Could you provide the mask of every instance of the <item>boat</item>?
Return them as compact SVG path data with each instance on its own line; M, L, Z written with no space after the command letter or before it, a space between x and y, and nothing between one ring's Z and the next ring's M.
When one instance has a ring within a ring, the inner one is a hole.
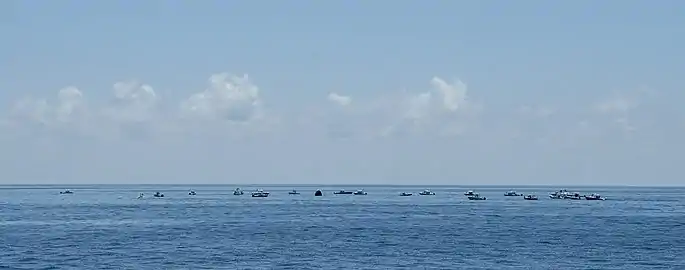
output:
M513 191L509 191L505 193L504 192L504 196L523 196L523 194L520 194L515 191L511 190Z
M152 196L157 197L164 197L164 194L160 193L161 192L157 192Z
M192 191L189 191L188 195L194 196L195 194L196 196L196 192L194 190L190 190Z
M61 191L60 194L73 194L73 191L69 190L64 190L66 191Z
M473 191L473 190L469 190L463 194L466 196L472 196L477 194Z
M233 195L243 195L244 193L240 188L236 188L233 193Z
M288 194L292 195L296 195L300 194L300 193L293 189L293 190L288 193Z
M253 191L251 195L253 197L268 197L269 193L270 192L266 192L261 189L257 189L254 193Z
M400 193L400 196L410 196L414 195L411 193L404 192Z
M144 198L144 194L142 193L141 192L137 198L138 199L143 199Z
M425 190L419 193L419 195L435 195L435 193L428 189L425 189Z
M337 191L332 194L340 194L347 195L355 193L351 191L339 190L341 191Z
M528 194L530 195L525 195L524 198L524 200L538 200L538 197L536 195Z
M567 196L569 196L569 194L567 190L564 189L553 192L548 196L552 199L566 199Z
M323 194L321 190L317 190L314 195L315 196L323 196Z
M587 200L606 200L606 198L601 196L600 194L594 193L592 194L583 196Z
M361 189L356 191L352 194L357 195L367 195L367 192L363 191L363 189Z
M478 194L479 193L474 193L474 194L467 197L470 200L486 200L486 197L483 197Z
M585 197L583 196L582 196L578 193L572 193L574 194L565 197L565 199L576 200L581 200Z

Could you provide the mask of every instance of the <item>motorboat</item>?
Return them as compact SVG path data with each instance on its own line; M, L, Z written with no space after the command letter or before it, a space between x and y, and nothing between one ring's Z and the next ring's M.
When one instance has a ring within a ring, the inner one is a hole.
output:
M566 199L569 195L568 191L564 189L553 192L548 196L552 199Z
M511 190L511 191L506 192L505 191L504 196L523 196L523 194L520 194L515 191Z
M400 193L400 196L410 196L414 195L411 193L404 192Z
M361 189L356 191L352 194L357 195L367 195L367 192L366 192Z
M593 194L587 195L584 196L586 200L606 200L606 198L601 196L600 194L594 193Z
M69 190L64 190L66 191L61 191L60 194L73 194L73 191Z
M425 190L419 193L419 195L435 195L435 193L428 189L425 189Z
M473 191L473 190L469 190L463 194L466 196L472 196L477 194Z
M266 192L261 189L257 189L254 193L253 191L251 195L253 197L267 197L269 196L269 192Z
M585 197L583 196L582 196L578 193L572 193L574 194L565 197L565 199L576 200L581 200Z
M320 189L316 191L314 195L315 196L323 196L323 193Z
M337 191L332 194L336 194L341 195L347 195L355 193L351 191L339 190L341 191Z
M142 193L140 193L137 198L138 199L143 199L144 198L144 194Z
M536 195L528 194L530 195L525 195L524 198L524 200L538 200L538 197Z
M189 191L188 195L189 195L193 196L197 194L194 190L190 190L192 191Z
M467 197L470 200L486 200L486 197L481 196L477 193L474 193L474 194Z
M288 193L288 194L292 195L296 195L300 194L300 193L293 189L293 190Z
M156 197L160 197L158 198L164 197L164 194L160 193L161 192L157 192L152 196Z
M233 195L243 195L244 193L240 188L236 188L233 193Z

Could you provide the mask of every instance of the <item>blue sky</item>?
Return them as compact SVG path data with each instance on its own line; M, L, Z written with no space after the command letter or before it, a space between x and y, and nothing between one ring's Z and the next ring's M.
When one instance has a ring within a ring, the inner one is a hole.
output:
M685 69L685 3L678 1L299 1L0 1L0 130L0 183L280 183L475 184L537 184L682 185L685 124L685 85L682 80Z

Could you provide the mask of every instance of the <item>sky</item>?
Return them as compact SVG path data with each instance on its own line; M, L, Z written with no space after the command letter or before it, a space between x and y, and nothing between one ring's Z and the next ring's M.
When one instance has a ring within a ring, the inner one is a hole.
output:
M409 1L311 0L289 1L30 1L8 0L0 3L0 184L202 184L320 184L507 185L603 185L684 186L685 93L685 2L672 0L654 1L539 1Z

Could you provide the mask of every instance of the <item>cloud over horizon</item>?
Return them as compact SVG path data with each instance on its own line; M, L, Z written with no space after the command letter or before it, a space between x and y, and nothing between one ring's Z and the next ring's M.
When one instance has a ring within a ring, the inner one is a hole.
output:
M448 81L436 76L428 79L424 90L400 91L374 98L359 98L340 92L330 92L321 98L315 109L279 111L274 107L265 106L263 100L269 100L272 89L262 89L253 83L247 74L237 76L226 72L210 75L204 90L188 92L186 98L175 102L163 98L164 92L136 79L113 83L108 99L89 95L93 90L67 86L47 98L20 97L2 118L3 144L29 148L18 161L42 160L35 155L39 149L60 149L94 163L103 162L113 171L112 162L141 166L138 170L145 171L141 158L150 155L146 162L156 162L155 170L161 170L168 161L179 169L191 155L203 165L220 171L222 159L234 166L263 163L265 168L280 167L265 175L295 176L305 173L315 176L317 171L328 171L324 177L330 177L336 170L347 170L347 175L336 177L337 181L345 181L343 177L371 178L383 182L411 166L420 166L415 172L405 172L400 181L418 178L427 170L443 170L446 178L468 175L473 183L497 181L496 176L483 168L507 169L518 178L534 177L535 172L551 177L563 170L580 170L561 167L589 163L596 164L613 163L630 156L641 155L645 158L670 148L665 143L678 136L669 133L683 129L654 125L650 118L639 113L651 100L641 92L634 95L615 94L611 97L588 102L585 106L567 107L531 103L509 108L486 107L486 101L459 79ZM617 167L594 175L622 174ZM463 166L474 162L481 165L452 171L452 166ZM116 162L97 155L118 156ZM232 168L246 177L247 169ZM299 161L286 157L297 153ZM518 155L525 156L528 161L516 160ZM600 152L590 156L589 148ZM176 174L190 178L190 172ZM104 151L96 155L92 148ZM273 165L284 162L289 165ZM40 178L39 174L29 178Z

